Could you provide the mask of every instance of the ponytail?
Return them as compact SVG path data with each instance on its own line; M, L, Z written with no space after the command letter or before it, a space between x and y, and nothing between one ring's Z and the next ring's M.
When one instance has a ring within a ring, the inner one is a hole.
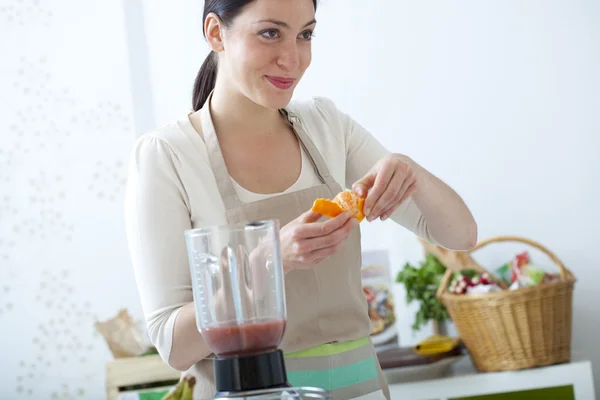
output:
M193 110L197 111L202 108L208 97L215 86L218 68L217 65L217 55L215 52L211 51L201 66L194 83L192 100Z

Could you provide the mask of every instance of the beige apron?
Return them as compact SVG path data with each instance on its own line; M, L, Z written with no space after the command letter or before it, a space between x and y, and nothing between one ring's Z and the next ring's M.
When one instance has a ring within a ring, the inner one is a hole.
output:
M337 253L312 269L292 271L285 276L285 287L287 314L286 330L280 348L285 355L288 378L292 385L319 387L330 391L333 399L389 399L389 391L370 339L371 325L361 279L361 241L359 228L355 228L350 234L347 241ZM332 177L322 157L304 130L300 119L292 111L280 110L290 123L321 181L320 185L250 203L243 204L238 197L229 175L218 141L209 110L210 96L201 110L202 131L212 167L226 211L228 224L267 219L278 219L282 227L310 209L316 198L333 198L342 188ZM213 363L210 358L199 362L188 371L198 377L194 399L209 399L215 393Z

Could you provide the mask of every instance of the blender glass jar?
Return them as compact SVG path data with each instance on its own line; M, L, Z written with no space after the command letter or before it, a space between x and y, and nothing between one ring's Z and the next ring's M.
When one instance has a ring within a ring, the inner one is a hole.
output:
M216 356L248 355L275 350L279 345L285 330L286 316L284 277L280 251L279 224L278 220L264 220L230 225L205 227L187 230L185 234L189 258L196 315L197 326L204 339Z

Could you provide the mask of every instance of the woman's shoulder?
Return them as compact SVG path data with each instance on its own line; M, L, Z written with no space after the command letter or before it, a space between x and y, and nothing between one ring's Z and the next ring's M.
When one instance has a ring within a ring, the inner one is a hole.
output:
M174 121L165 125L157 127L143 133L136 139L135 143L136 147L144 146L145 147L169 147L174 144L179 140L181 140L181 130L179 127L178 121Z
M307 133L313 140L325 142L322 144L343 144L345 141L345 134L341 117L342 115L339 110L334 101L327 97L321 96L314 96L307 99L295 99L288 105L287 109L296 114L305 126Z
M150 154L166 156L177 159L186 157L199 158L203 158L204 152L204 145L203 141L198 133L192 132L193 128L186 115L169 123L146 132L137 138L134 147L134 151L139 152L145 152Z
M327 124L335 123L339 122L339 111L334 101L327 97L323 96L313 96L313 97L302 99L295 99L288 105L287 109L297 114L301 119L308 120L314 123Z
M176 158L170 143L171 131L171 126L166 126L153 129L142 134L135 140L131 153L131 157L135 160L137 164L143 165L171 163Z

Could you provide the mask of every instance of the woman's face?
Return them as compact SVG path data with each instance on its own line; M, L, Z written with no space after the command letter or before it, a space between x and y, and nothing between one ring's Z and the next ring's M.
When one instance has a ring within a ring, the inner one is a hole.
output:
M223 75L223 83L230 89L238 91L256 103L269 108L278 109L287 105L291 99L295 88L311 61L311 37L316 24L313 0L255 0L248 5L233 21L230 27L222 30L222 51L219 55L219 75Z

